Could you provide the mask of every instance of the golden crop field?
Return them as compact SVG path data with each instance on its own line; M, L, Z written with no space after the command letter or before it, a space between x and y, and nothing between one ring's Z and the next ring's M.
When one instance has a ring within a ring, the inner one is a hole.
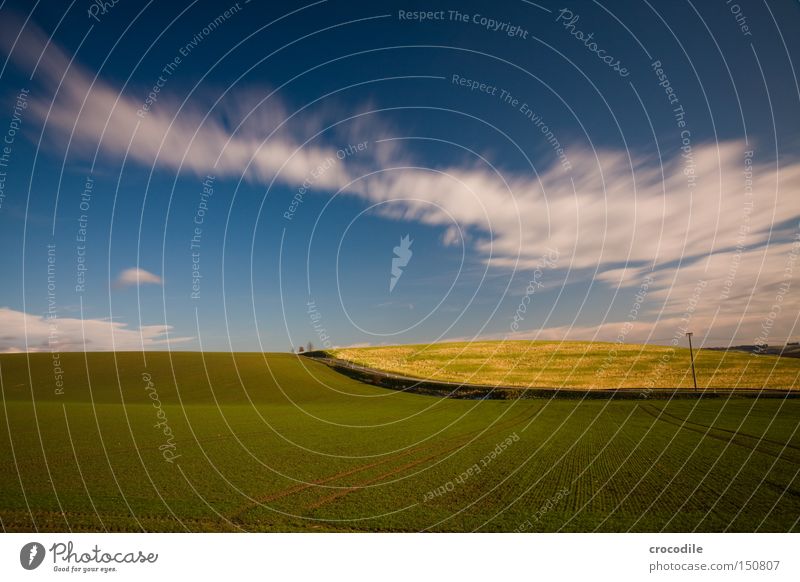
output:
M580 388L693 388L689 349L652 345L626 345L598 342L504 341L482 341L342 349L330 350L330 355L364 366L402 375L433 380L516 387ZM800 383L800 359L729 351L695 350L695 360L698 388L729 389L797 389Z

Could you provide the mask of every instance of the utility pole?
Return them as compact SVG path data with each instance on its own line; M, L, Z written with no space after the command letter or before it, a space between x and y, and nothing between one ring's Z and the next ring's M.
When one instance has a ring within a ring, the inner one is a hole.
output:
M693 378L694 388L695 392L697 392L697 385L696 378L694 361L692 343L692 338L693 332L687 332L686 335L688 337L689 343L690 354L691 366Z

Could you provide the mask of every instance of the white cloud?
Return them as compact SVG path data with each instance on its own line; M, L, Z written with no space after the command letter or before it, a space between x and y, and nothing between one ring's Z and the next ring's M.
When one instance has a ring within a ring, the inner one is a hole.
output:
M778 344L799 340L797 274L800 270L800 234L794 242L779 243L748 250L730 250L691 260L680 268L665 268L651 272L649 268L608 271L600 277L636 289L641 302L638 307L635 295L623 294L618 296L617 305L624 314L623 319L613 318L589 325L580 323L483 336L488 339L586 340L634 343L669 343L676 333L682 338L684 330L695 332L695 342L699 345L755 344L759 343ZM641 286L649 276L646 290L642 293Z
M143 284L156 284L160 285L164 283L161 277L140 268L129 268L122 271L116 280L114 284L115 287L120 288L131 286L135 286Z
M407 170L380 174L355 185L356 193L373 201L397 201L384 213L391 217L447 227L455 220L460 227L473 227L491 235L480 240L477 249L486 260L491 255L495 266L512 266L519 257L522 266L533 266L548 246L572 258L572 268L605 268L617 262L655 262L662 265L679 259L716 252L735 246L743 219L743 166L745 143L734 141L695 146L696 188L688 190L681 158L666 160L663 171L648 158L611 151L570 151L570 159L574 161L574 186L560 166L552 166L540 174L539 179L507 173L502 180L480 169L451 168L444 171ZM748 245L765 245L774 222L800 216L796 193L800 188L800 164L793 163L776 170L774 163L754 164L753 173L754 207L749 216Z
M29 70L38 65L36 77L56 96L52 104L46 99L31 101L29 110L52 132L75 150L93 153L98 148L107 155L126 156L148 167L156 165L203 175L245 177L265 182L280 172L284 182L302 183L310 169L335 156L336 148L308 147L298 150L297 143L282 132L265 142L268 133L283 121L284 109L274 98L257 108L252 95L237 95L219 105L214 114L205 119L206 112L195 104L180 108L180 103L170 99L168 90L161 92L149 112L140 113L150 88L139 87L124 95L74 62L34 24L28 24L11 52L21 22L8 13L0 27L0 46L19 67ZM316 186L333 189L347 182L340 164L318 178ZM231 134L225 126L244 121L236 134ZM192 103L202 99L199 93Z
M0 308L0 352L39 351L73 351L144 350L184 343L194 339L190 337L166 337L173 327L164 325L150 325L142 326L138 329L130 329L127 324L103 319L57 318L53 319L6 308Z

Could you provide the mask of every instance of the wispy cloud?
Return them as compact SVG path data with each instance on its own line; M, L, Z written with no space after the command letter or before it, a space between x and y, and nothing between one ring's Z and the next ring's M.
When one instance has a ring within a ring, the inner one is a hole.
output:
M22 22L11 14L4 14L4 23L0 24L0 45L16 65L29 73L37 66L35 78L55 97L52 104L47 100L32 101L30 109L33 115L46 124L53 137L73 150L91 155L98 149L101 154L128 157L148 167L153 165L203 175L211 171L218 176L244 177L255 180L268 180L279 174L283 182L302 183L310 168L318 166L336 154L336 148L301 147L283 131L277 133L273 139L265 139L286 117L276 97L256 106L254 95L240 93L224 101L209 115L195 103L183 107L163 92L148 113L141 112L149 89L140 87L123 94L109 84L86 71L34 24L28 23L13 47ZM336 187L346 183L340 167L334 167L319 178L318 187ZM234 134L225 128L232 125L239 128ZM200 92L195 100L203 100Z
M122 271L114 282L114 286L117 288L121 288L146 284L155 284L159 285L163 284L163 279L159 276L139 268L129 268Z
M148 325L132 330L126 323L104 319L52 318L27 313L6 308L0 308L0 352L39 351L76 351L143 350L174 345L181 345L193 339L192 337L166 337L173 327L164 325Z

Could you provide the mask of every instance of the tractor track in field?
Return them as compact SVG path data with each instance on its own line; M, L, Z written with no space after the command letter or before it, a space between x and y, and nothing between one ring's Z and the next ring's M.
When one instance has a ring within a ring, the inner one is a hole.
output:
M305 509L316 509L325 505L333 501L372 484L405 471L428 461L442 456L463 446L466 443L462 441L450 447L438 450L432 454L412 461L385 473L358 483L340 490L311 504L307 505Z
M800 446L782 442L772 439L765 438L738 431L736 431L719 427L713 427L692 421L689 421L679 416L670 413L662 409L655 407L662 415L667 416L678 421L695 425L702 428L710 428L714 430L738 436L744 436L763 442L765 442L790 449L800 452Z
M524 411L513 418L501 423L496 426L474 431L464 435L449 437L439 445L455 442L452 446L439 447L434 454L412 461L385 473L377 477L368 479L352 486L337 488L341 490L318 501L309 505L308 509L314 509L362 488L382 479L397 474L457 449L463 446L483 431L483 436L493 435L518 425L538 411ZM266 495L257 499L255 503L249 503L241 507L226 517L234 523L242 524L242 516L248 512L262 507L266 503L305 491L311 488L318 486L383 465L387 464L431 448L424 445L419 445L380 460L346 470L311 482L301 483L283 490Z
M784 454L764 449L763 444L768 444L793 450L800 451L799 447L770 439L766 439L745 433L715 427L685 420L680 417L663 412L663 410L653 406L640 404L639 408L644 412L657 420L724 442L736 445L754 452L761 453L795 465L800 465L800 460ZM716 434L712 431L718 431L728 434Z
M657 407L653 407L663 415L676 422L660 419L670 424L691 430L713 438L737 445L757 453L762 453L777 459L794 464L800 464L798 461L769 451L757 448L761 442L800 451L800 447L774 440L762 438L750 434L717 427L713 427L692 421L687 421L681 417L668 413ZM787 493L795 497L800 497L800 491L790 486L794 479L787 485L782 485L770 479L763 478L762 483L770 486L782 493ZM743 437L757 441L754 447L732 440L736 437ZM701 432L701 428L720 431L728 434L731 437L716 436L708 432ZM697 430L684 424L690 424L698 427Z
M415 460L381 475L368 479L357 484L343 489L335 493L321 499L307 506L306 509L317 509L329 503L372 484L380 481L385 478L393 476L413 467L417 466L427 461L441 456L458 449L465 444L463 437L461 441L453 446L438 450L433 454L420 459ZM522 414L503 424L485 431L482 436L492 436L509 429L522 422L518 419L526 414ZM471 433L469 436L474 438L475 433ZM471 439L466 439L467 442Z

